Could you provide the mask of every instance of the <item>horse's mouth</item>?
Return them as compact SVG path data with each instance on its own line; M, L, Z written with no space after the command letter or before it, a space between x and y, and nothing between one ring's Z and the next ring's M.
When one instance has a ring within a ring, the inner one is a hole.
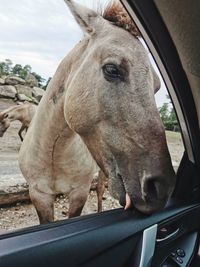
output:
M126 210L132 208L133 206L130 196L129 197L128 193L126 193L126 204L124 208L124 210Z
M119 173L118 175L117 175L120 180L123 187L124 194L121 195L120 200L119 199L120 205L122 205L124 208L124 210L127 210L133 207L133 204L131 199L129 195L126 191L122 177Z
M152 214L153 212L161 209L166 201L165 202L166 198L159 198L157 194L158 190L152 186L150 186L147 193L146 192L146 197L144 200L142 192L137 192L137 196L136 193L134 195L127 192L122 176L118 173L118 180L122 181L121 182L121 186L124 187L119 200L120 205L124 207L124 210L127 210L133 208L145 214Z

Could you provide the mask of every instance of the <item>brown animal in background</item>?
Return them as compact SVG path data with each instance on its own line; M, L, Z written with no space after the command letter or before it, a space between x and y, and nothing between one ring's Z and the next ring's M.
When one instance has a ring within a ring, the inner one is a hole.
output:
M22 132L25 130L27 131L27 130L34 115L36 111L37 106L29 103L25 103L27 104L23 104L12 107L1 112L0 113L0 137L3 137L4 134L10 126L11 122L15 121L16 120L20 121L22 124L22 125L18 133L18 134L22 142L23 140Z
M154 93L157 89L158 79L150 63L147 52L132 30L112 21L104 19L101 15L70 0L65 0L76 20L85 33L83 40L63 59L47 88L46 92L41 101L20 150L19 161L21 170L29 185L30 197L36 209L41 223L53 222L54 214L53 206L56 193L65 193L69 194L69 217L80 215L87 198L92 179L100 167L108 179L109 192L127 209L133 206L143 213L149 214L163 208L175 185L175 177L166 141L165 132L155 102ZM121 5L121 13L126 13ZM117 7L110 5L110 9Z
M106 184L106 180L107 180L103 172L103 171L100 170L98 174L98 179L96 188L97 198L97 211L100 212L103 210L102 203L103 205L103 195L105 191Z

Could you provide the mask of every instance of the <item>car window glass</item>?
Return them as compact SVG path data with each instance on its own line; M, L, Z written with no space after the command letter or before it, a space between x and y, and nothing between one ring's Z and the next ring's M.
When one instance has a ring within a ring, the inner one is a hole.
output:
M43 37L37 42L35 39L34 51L31 51L31 46L27 57L27 49L20 58L20 51L17 52L18 56L14 57L12 53L5 50L0 57L0 111L10 110L8 115L4 113L3 130L0 145L0 233L4 233L8 231L40 224L34 207L30 202L28 190L28 184L19 168L18 157L23 138L25 138L29 122L19 131L22 125L17 118L14 118L16 112L12 112L12 108L26 107L25 111L31 121L42 98L49 82L57 67L59 62L65 55L66 51L61 44L66 42L68 51L80 40L82 34L69 12L65 10L64 3L60 4L54 3L56 12L60 13L60 19L55 19L55 25L52 25L55 35L60 40L51 45L52 39L47 35L51 33L48 26L46 32L42 31ZM158 70L149 53L149 55L152 64L159 76L161 81L161 89L156 93L155 97L160 116L164 124L167 142L172 161L173 166L176 172L184 151L179 125L171 101ZM102 197L102 209L104 211L121 207L118 200L114 199L110 194L108 190L108 179L104 177L98 185L98 174L95 174L91 186L86 203L81 214L84 215L97 212L98 208L97 189L99 188L100 197ZM67 218L69 214L69 199L67 195L58 192L54 204L55 213L54 220L62 220ZM10 14L9 19L15 18L18 23L13 31L19 31L18 26L28 21L22 19L28 15L33 16L39 8L46 10L46 6L39 6L33 4L31 8L27 9L28 14L24 13L22 17L17 17L16 12ZM106 77L107 81L111 82L117 75L124 81L126 77L126 73L117 70L110 64L106 64L103 70ZM40 36L39 28L35 24L42 25L44 22L41 16L29 31ZM70 31L62 34L66 36L65 40L58 31L61 27L61 20L66 21L66 26L61 28L69 27ZM61 87L58 92L49 99L55 104L59 101L59 97L63 92ZM45 181L38 185L40 191L44 189L45 194L50 192L45 189ZM8 37L5 32L4 39L12 48L15 41L5 39ZM41 143L38 150L48 145L48 143ZM86 1L83 3L92 7L91 1ZM65 18L65 12L71 18L70 22ZM53 10L53 6L46 11L50 14ZM17 11L19 7L14 5L13 10ZM40 42L44 39L44 46L40 46ZM42 130L43 124L40 124L41 129L36 129L37 132ZM103 197L101 195L104 185L105 189ZM58 54L56 60L52 55ZM61 45L62 47L62 52L58 52ZM59 162L63 161L58 154ZM48 70L46 74L44 71L44 67ZM33 169L38 170L37 164ZM67 136L67 131L62 134ZM41 169L41 174L46 171ZM15 42L21 42L18 38ZM106 2L102 0L102 5ZM37 56L38 52L42 56ZM58 116L55 120L60 120ZM34 154L34 150L29 152ZM40 159L40 153L38 152L38 156ZM4 19L0 17L3 23ZM39 66L37 70L35 66Z
M164 82L151 56L150 56L156 71L158 73L161 83L161 89L157 92L155 96L156 104L160 114L165 130L167 141L168 146L172 162L172 163L175 170L176 172L181 161L183 154L185 150L180 127L179 123L174 106L171 99Z

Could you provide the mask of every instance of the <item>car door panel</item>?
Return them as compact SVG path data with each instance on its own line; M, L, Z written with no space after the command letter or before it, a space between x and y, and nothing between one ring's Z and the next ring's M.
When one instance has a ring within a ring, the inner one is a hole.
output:
M188 265L191 260L196 247L198 236L198 232L194 232L187 234L180 238L174 239L176 240L169 242L161 247L158 243L157 245L152 263L152 266L164 266L162 265L171 266L180 266L180 265L184 267Z
M194 209L184 214L180 214L167 220L163 222L158 225L158 231L156 241L155 251L153 259L152 266L181 266L188 266L189 263L196 249L198 239L199 223L199 213L198 209ZM181 252L182 250L182 256Z
M168 256L169 249L165 249L173 244L183 236L199 230L200 224L200 205L183 206L178 208L171 208L151 216L145 216L133 211L125 211L121 209L113 211L106 212L102 214L90 215L80 218L72 219L50 225L37 227L2 236L0 242L0 267L25 266L84 266L102 266L105 262L109 262L111 266L123 267L124 266L148 266L143 264L140 264L144 247L144 236L145 231L155 225L158 230L157 239L160 238L159 233L160 228L167 227L172 224L179 225L180 229L176 235L168 240L163 242L156 243L156 249L162 250L160 247L164 248L162 257L154 255L156 263L161 264L163 259ZM154 240L152 238L145 241L148 244L155 245Z

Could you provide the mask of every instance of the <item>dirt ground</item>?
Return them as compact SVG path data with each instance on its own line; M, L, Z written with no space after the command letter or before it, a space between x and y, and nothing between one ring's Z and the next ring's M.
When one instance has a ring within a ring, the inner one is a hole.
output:
M17 134L20 124L19 122L13 122L10 128L8 129L3 138L0 138L0 194L1 192L1 187L5 185L12 188L12 185L19 186L23 185L25 181L22 175L18 166L17 157L21 142ZM9 231L39 224L36 212L32 204L28 203L18 203L10 207L0 208L0 233L4 233ZM166 132L167 139L170 152L172 159L173 165L177 168L181 158L184 150L181 137L179 133L170 132ZM62 196L57 198L55 202L55 220L61 220L66 219L68 215L68 200L66 196ZM95 191L91 191L82 213L82 215L97 212L97 199ZM108 210L120 207L117 201L112 198L107 189L104 194L103 205L103 210ZM10 100L4 100L0 99L0 111L5 109L13 105L13 102Z

